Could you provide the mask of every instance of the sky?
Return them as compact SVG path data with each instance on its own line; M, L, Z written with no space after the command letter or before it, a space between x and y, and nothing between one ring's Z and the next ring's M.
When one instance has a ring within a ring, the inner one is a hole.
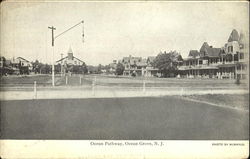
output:
M46 2L5 2L1 3L1 55L8 58L17 57L22 57L30 61L38 60L44 63L49 63L60 59L61 55L66 56L70 46L73 49L74 56L82 60L88 65L109 64L114 60L118 60L130 55L144 57L155 56L161 51L167 51L176 50L185 58L188 54L190 50L199 49L205 41L214 47L222 47L227 41L233 28L240 32L248 32L249 24L249 9L248 2L165 2L161 1L155 2L144 1L140 2ZM84 42L82 42L82 35L83 25L78 26L62 35L55 40L54 55L51 45L51 31L47 26L55 26L55 35L59 34L84 19Z

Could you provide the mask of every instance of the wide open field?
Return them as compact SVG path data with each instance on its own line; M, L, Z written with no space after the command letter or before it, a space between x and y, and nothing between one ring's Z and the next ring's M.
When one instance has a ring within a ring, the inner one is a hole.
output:
M227 79L223 80L215 79L193 79L161 78L155 78L129 77L117 76L119 77L114 76L92 75L80 75L68 76L68 77L57 75L55 78L55 85L59 87L62 86L91 86L94 80L95 85L99 86L118 87L142 87L145 81L146 87L160 87L158 88L165 87L200 87L207 88L220 87L224 88L227 87L240 88L244 88L248 86L246 81L242 81L240 85L236 85L234 79L231 80ZM1 88L12 87L33 87L35 80L38 86L43 87L51 87L51 75L28 75L26 76L5 76L0 78L0 84ZM67 77L67 82L65 81Z
M177 139L184 140L188 139L193 140L235 140L248 139L249 127L248 121L249 117L249 93L247 83L242 82L239 86L232 80L200 79L182 79L144 78L97 76L93 75L81 76L73 76L67 77L67 84L66 77L56 76L56 87L51 87L51 76L45 75L39 76L11 76L1 78L1 139L109 139L148 140L152 139L173 140ZM36 95L34 92L33 81L37 81L37 90Z
M153 139L168 140L242 140L249 139L249 111L223 107L200 102L187 100L183 98L174 96L167 96L165 97L149 97L145 98L141 97L133 98L107 98L85 99L63 99L6 101L1 101L1 138L4 139L95 139L115 140L119 139L130 140L149 140Z

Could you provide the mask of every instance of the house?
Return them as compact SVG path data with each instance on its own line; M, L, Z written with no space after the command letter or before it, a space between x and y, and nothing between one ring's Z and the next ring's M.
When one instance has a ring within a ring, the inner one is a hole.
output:
M11 62L11 64L13 68L17 68L22 67L28 68L29 71L32 71L32 63L26 59L22 57L20 57L14 58L14 57L10 60Z
M212 77L217 74L216 73L218 69L214 64L220 61L220 55L222 51L220 48L214 48L211 46L209 46L207 42L204 42L199 51L197 50L190 50L188 57L183 61L183 65L179 67L179 70L181 70L181 76L186 76L191 78L195 76L200 77Z
M138 69L137 66L138 63L141 62L142 58L140 57L134 57L130 55L128 56L130 57L123 57L123 59L121 61L122 64L124 65L125 69L123 73L123 75L132 75L132 73L137 74L141 72L141 69Z
M153 68L152 64L155 57L151 56L147 58L138 57L134 57L130 55L129 57L125 57L119 62L122 63L124 65L125 69L123 73L123 75L129 75L129 76L133 74L133 75L140 76L147 76L147 77L155 75L158 71L158 69L154 68Z
M230 55L229 57L232 63L226 64L233 67L235 67L231 69L233 70L236 77L237 78L245 79L247 75L248 63L248 56L249 52L248 51L249 43L247 43L243 33L238 34L238 32L234 29L231 33L228 39L228 41L225 45L224 50L226 54L226 55ZM222 67L223 69L223 66Z
M26 59L22 57L13 58L15 57L11 58L10 60L6 60L6 62L5 62L7 66L8 66L12 69L12 73L15 74L28 74L32 71L33 67L31 62Z
M246 57L246 48L243 46L247 44L244 41L244 37L242 33L239 37L238 32L234 29L231 33L225 46L221 48L214 48L213 46L209 46L207 42L204 42L199 51L197 50L190 50L189 54L187 58L183 60L183 65L178 67L180 71L180 75L185 77L192 78L196 77L211 78L217 78L221 79L226 78L232 79L237 78L246 78L246 73L247 65L245 57Z

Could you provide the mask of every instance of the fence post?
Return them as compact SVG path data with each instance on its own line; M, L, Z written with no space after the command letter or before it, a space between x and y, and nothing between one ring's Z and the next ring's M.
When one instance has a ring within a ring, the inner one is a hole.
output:
M143 81L143 93L145 93L146 89L146 83L144 79Z
M66 76L66 86L68 83L68 76Z
M94 97L95 93L95 81L93 79L92 84L92 94Z
M37 85L36 81L34 81L34 82L34 99L37 99L37 87L36 89Z
M183 96L183 88L181 88L181 92L180 95Z
M79 80L81 86L82 81L81 80L81 75L79 76L80 78L80 82Z

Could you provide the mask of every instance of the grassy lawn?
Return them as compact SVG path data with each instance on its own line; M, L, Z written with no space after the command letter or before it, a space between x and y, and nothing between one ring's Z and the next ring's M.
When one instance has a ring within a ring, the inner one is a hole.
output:
M1 102L1 139L72 139L83 140L87 139L100 140L98 139L107 140L191 140L242 140L249 138L249 112L230 109L222 107L215 107L205 103L194 102L171 96L164 97L118 98L77 99L54 99L36 100L4 101Z
M142 87L145 80L145 86L149 88L150 87L158 87L156 88L168 87L187 88L185 87L194 88L199 88L206 89L222 87L227 89L230 88L242 89L247 87L247 83L243 83L239 85L236 85L234 80L229 80L207 79L188 79L166 78L158 78L126 77L116 77L112 76L92 75L81 75L81 76L81 85L90 86L95 79L97 80L95 82L97 86L120 87ZM1 87L25 87L25 86L29 87L33 86L34 81L37 81L37 86L51 86L51 75L37 75L33 76L7 76L0 78ZM80 86L80 76L77 75L67 77L67 86ZM64 76L56 75L55 82L56 86L66 86L66 77Z
M236 85L234 80L228 80L208 79L187 79L167 78L149 78L135 77L137 78L129 77L114 77L100 76L96 76L96 83L97 85L106 86L111 86L132 87L142 87L143 83L144 80L146 84L146 87L199 87L208 88L221 87L230 88L228 87L235 88L244 88L247 86L245 82L239 85ZM90 84L95 78L94 74L91 76L84 76L84 80L89 82Z
M23 85L34 84L34 80L35 82L36 80L37 84L46 84L50 82L51 82L51 76L47 75L40 75L38 76L5 76L0 78L1 85Z

